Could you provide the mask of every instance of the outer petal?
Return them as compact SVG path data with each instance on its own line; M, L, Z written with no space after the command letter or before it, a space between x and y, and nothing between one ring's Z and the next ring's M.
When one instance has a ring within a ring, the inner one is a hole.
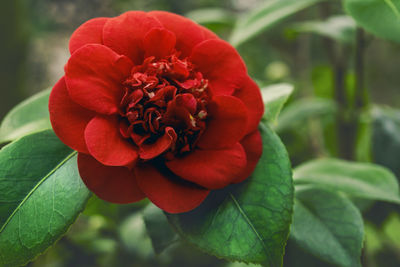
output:
M189 211L200 205L210 192L209 190L199 187L193 184L180 179L181 178L176 177L167 169L161 171L149 164L140 164L135 167L135 174L137 178L138 184L141 189L154 204L163 210L170 213L180 213Z
M75 150L85 153L89 153L88 152L84 138L84 131L86 126L95 115L95 113L84 108L72 101L69 96L66 86L64 76L55 85L50 95L49 104L50 119L53 129L59 138L67 145Z
M261 135L258 129L252 133L248 135L244 138L240 142L244 148L247 158L247 163L246 167L242 170L241 174L237 176L237 177L234 181L234 183L238 183L243 181L251 175L255 168L262 154L262 149L263 147Z
M176 49L182 53L181 56L186 57L190 55L192 50L196 45L210 37L210 34L205 34L205 32L201 26L186 18L179 15L163 11L154 11L147 13L154 17L161 22L164 27L174 33L176 37Z
M233 96L240 98L247 107L248 115L248 120L246 133L250 133L256 130L261 119L264 113L264 105L259 87L257 85L250 77L247 77L246 82L234 92Z
M71 54L81 47L87 44L103 44L103 29L104 25L109 18L99 17L100 18L95 18L88 21L84 23L75 30L70 39L69 45L69 49Z
M240 87L247 77L247 71L244 63L237 51L228 43L222 40L212 39L203 42L194 47L191 55L190 60L203 75L209 80L211 89L214 95L231 95L235 90L235 89Z
M247 109L241 100L235 97L229 96L214 96L208 106L208 112L209 116L205 132L203 134L200 138L198 144L200 148L211 150L219 149L229 147L240 141L246 133L247 117Z
M176 140L177 136L173 128L169 127L166 127L164 135L158 139L155 143L151 144L141 144L139 154L140 158L146 160L154 158L161 154L170 148L172 144L174 144Z
M115 114L118 110L118 106L124 93L122 89L122 83L130 74L133 64L127 57L118 55L110 49L102 45L96 44L89 44L77 50L71 57L66 67L66 83L68 88L69 94L74 101L84 107L102 114Z
M122 137L119 130L119 123L117 117L111 116L109 117L97 116L90 121L85 130L85 138L88 149L91 155L104 165L113 166L128 166L138 159L138 154L135 146Z
M105 166L101 164L89 155L78 153L78 166L81 178L89 189L93 192L100 198L107 201L120 204L136 202L144 198L145 196L143 192L139 188L134 173L125 167L117 167Z
M157 58L161 58L170 55L173 51L176 41L176 37L172 32L162 28L154 28L147 33L144 38L143 43L144 48L145 52L145 57L151 56L155 56Z
M109 19L106 23L103 30L103 40L104 44L120 54L125 55L132 59L135 64L142 64L144 53L142 41L145 35L153 28L158 28L162 27L161 23L151 16L142 11L129 11L117 17Z
M196 150L186 156L169 161L166 162L166 166L173 172L184 179L195 183L210 189L217 189L222 188L232 183L242 172L246 165L246 154L241 144L237 143L237 144L229 148L221 150Z

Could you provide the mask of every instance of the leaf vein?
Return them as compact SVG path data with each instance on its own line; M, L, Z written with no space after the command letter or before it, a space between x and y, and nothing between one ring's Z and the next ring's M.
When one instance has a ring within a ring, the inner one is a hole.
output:
M46 181L48 177L49 177L60 168L70 159L78 153L75 151L71 153L61 162L44 177L39 181L39 182L28 194L21 202L16 208L13 212L7 219L7 220L4 224L0 229L0 235L4 230L5 228L18 211L20 210L22 206L30 197L39 187L42 184Z

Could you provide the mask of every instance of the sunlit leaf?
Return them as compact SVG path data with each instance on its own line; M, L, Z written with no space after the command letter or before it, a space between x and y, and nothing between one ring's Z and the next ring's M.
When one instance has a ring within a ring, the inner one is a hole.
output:
M324 188L331 189L344 192L348 195L367 199L388 201L400 204L400 199L399 186L393 173L387 169L376 164L353 162L336 159L318 159L303 164L294 169L294 180L296 184L310 184L317 185Z
M27 99L16 106L6 115L2 122L0 126L0 143L11 141L28 134L39 131L51 128L49 118L48 105L48 101L50 90L45 90Z
M336 110L336 104L332 100L320 98L311 98L309 99L303 99L297 100L288 105L281 113L278 119L278 125L274 128L278 131L281 131L289 129L294 129L300 125L304 125L309 119L314 118L318 118L323 116L335 114Z
M294 89L293 85L289 84L285 84L276 84L261 88L262 97L265 105L265 111L264 118L269 122L273 123L276 121L279 114L284 105L292 93Z
M138 213L134 213L123 221L120 226L119 229L120 238L122 242L129 251L139 255L144 258L149 258L155 256L152 248L151 241L149 237L146 232L146 227L142 216Z
M316 34L333 39L342 43L350 44L354 42L356 25L354 20L348 16L333 16L324 21L309 21L298 23L293 26L293 30L297 32L304 33L312 33Z
M219 8L205 8L203 9L199 9L193 10L185 14L185 16L200 24L204 25L211 24L226 24L230 25L234 23L235 19L235 14L226 10Z
M274 26L286 18L306 8L324 0L271 0L266 2L258 8L255 8L238 20L237 24L233 31L230 41L234 46L238 46L243 43Z

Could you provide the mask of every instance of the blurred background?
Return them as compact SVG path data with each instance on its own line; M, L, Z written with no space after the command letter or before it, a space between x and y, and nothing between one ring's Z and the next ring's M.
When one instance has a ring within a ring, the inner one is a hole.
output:
M250 74L262 88L276 83L280 86L294 86L294 92L283 111L275 128L287 147L293 166L313 158L328 156L360 161L373 161L388 167L399 177L400 139L400 111L399 76L400 45L374 37L357 28L354 21L343 12L340 1L330 1L314 5L293 15L237 47L246 63ZM2 1L0 11L0 119L21 100L52 86L63 74L63 68L69 57L68 40L74 29L90 18L104 16L115 16L127 10L166 10L187 16L210 29L228 41L238 19L269 1L259 0L35 0ZM229 263L205 254L175 238L168 248L153 247L141 214L146 203L131 205L112 205L93 197L84 212L66 235L54 246L28 266L42 267L91 266L223 266L235 267L248 266L240 263ZM389 204L376 204L354 200L364 211L366 222L366 242L363 254L363 266L400 266L400 222L399 209ZM329 266L303 251L293 241L289 239L284 266ZM165 224L160 224L162 234L174 235ZM363 87L363 95L357 95L357 87ZM357 46L361 44L362 55L357 55Z

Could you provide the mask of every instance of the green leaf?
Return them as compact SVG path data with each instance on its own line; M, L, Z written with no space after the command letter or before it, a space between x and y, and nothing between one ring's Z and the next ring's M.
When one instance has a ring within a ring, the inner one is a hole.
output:
M0 143L2 143L14 140L28 134L46 129L50 129L51 125L49 119L48 104L48 100L50 92L50 89L41 92L27 99L16 106L6 115L0 126Z
M342 16L335 16L331 17L324 21L310 21L298 23L294 24L293 29L294 31L302 33L312 33L327 37L345 44L351 44L354 42L356 25L354 20L348 16L340 15Z
M119 228L119 235L121 240L124 245L130 252L135 254L137 258L139 256L149 260L152 257L154 257L154 253L152 247L151 241L149 237L146 233L146 227L142 215L139 213L134 213L122 221Z
M311 184L344 192L351 196L368 199L388 201L400 204L399 186L397 182L396 178L392 172L385 168L371 163L362 163L352 162L336 159L319 159L308 162L297 167L294 171L294 180L296 184Z
M346 198L331 192L303 186L304 187L296 187L296 193L293 223L291 229L291 235L301 247L316 256L326 261L342 267L350 267L361 266L360 260L363 238L363 222L361 214L351 201Z
M284 19L306 8L324 0L271 0L266 2L261 6L252 10L249 14L246 14L243 18L239 19L233 31L230 41L234 46L238 46L243 43L265 31L271 28Z
M223 190L213 191L201 206L193 211L181 214L168 214L168 219L183 239L198 247L205 252L230 260L264 264L266 266L282 266L282 258L288 235L292 216L293 190L290 162L284 146L276 135L270 128L261 124L261 130L263 141L263 154L252 176L241 184L228 187Z
M289 84L283 83L281 84L276 84L265 87L261 89L262 96L265 107L265 112L264 117L268 122L272 123L276 122L278 115L294 89L293 85Z
M376 163L380 164L390 169L400 178L400 110L396 109L386 108L381 108L375 107L373 110L373 132L372 151L373 157Z
M76 153L63 145L51 130L47 130L26 136L4 147L0 152L0 266L8 266L23 265L32 260L39 254L43 252L61 237L75 220L84 207L90 195L88 190L81 180L78 172L76 160Z
M159 254L165 249L178 240L178 236L176 234L172 229L165 215L162 210L158 208L154 205L150 204L145 209L143 212L143 219L146 226L147 232L151 239L152 245L155 252Z
M355 19L357 23L371 33L381 38L390 40L400 42L400 0L344 0L345 11Z
M399 248L400 248L400 214L393 212L385 222L383 227L383 231L388 239Z
M336 105L333 100L320 98L314 98L310 99L301 99L293 102L284 109L280 115L278 119L278 124L274 129L279 132L284 130L296 128L300 125L304 125L309 119L314 118L335 114L336 110Z
M219 8L205 8L203 9L199 9L193 10L186 14L185 16L198 23L203 25L212 24L223 24L230 25L234 23L235 19L235 14L226 10Z

